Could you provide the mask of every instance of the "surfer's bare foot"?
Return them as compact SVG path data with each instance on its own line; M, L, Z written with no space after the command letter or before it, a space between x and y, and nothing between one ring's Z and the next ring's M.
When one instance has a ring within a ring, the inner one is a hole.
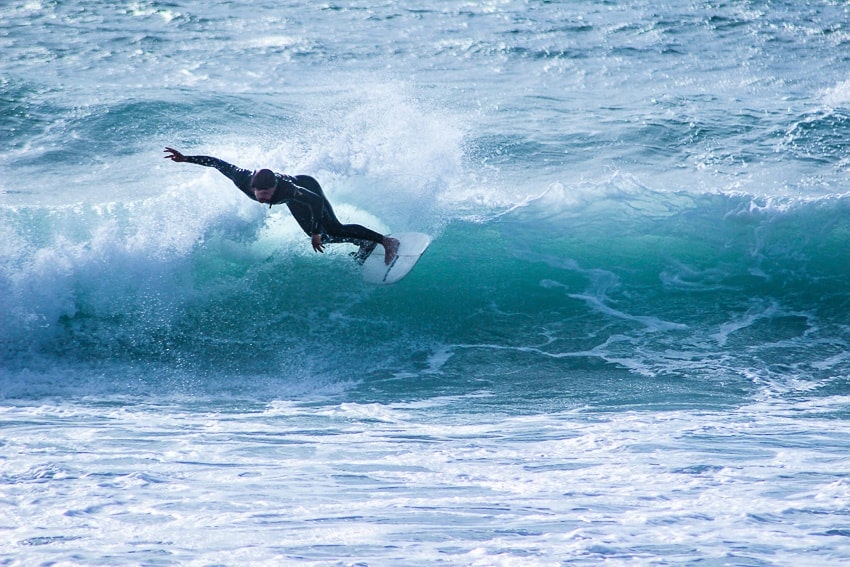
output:
M385 249L385 264L390 265L393 260L396 256L398 252L400 242L399 240L391 237L385 237L382 242L382 244Z

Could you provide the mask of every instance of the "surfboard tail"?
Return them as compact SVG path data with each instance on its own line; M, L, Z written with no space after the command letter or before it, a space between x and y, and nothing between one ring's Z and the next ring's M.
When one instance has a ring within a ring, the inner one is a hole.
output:
M363 264L363 280L369 283L388 285L399 281L411 271L430 244L431 240L429 235L422 233L401 233L391 235L400 242L397 254L390 264L386 265L380 254L371 254Z

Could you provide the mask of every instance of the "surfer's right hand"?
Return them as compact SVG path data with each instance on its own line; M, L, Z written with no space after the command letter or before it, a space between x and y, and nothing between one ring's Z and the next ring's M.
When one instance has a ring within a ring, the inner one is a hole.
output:
M186 162L186 157L181 153L175 149L166 146L164 152L170 155L163 156L167 159L170 159L175 162Z

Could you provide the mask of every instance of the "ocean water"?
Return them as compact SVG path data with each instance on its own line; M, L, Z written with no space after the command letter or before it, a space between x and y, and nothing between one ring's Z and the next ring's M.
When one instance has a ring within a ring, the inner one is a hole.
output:
M23 0L0 5L0 556L0 565L653 565L838 566L850 563L850 6L840 1L563 1L115 1ZM320 179L340 218L386 232L427 231L434 243L408 278L389 288L364 284L345 244L316 255L284 207L267 208L246 198L215 170L163 160L163 147Z

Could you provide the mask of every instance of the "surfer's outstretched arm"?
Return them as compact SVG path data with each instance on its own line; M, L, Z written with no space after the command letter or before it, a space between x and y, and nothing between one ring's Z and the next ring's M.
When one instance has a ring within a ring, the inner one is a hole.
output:
M183 154L174 148L166 147L164 151L167 155L163 157L179 163L190 163L215 168L227 177L244 193L252 199L257 200L251 186L251 180L253 172L231 164L215 157L202 155L192 156L188 156Z

